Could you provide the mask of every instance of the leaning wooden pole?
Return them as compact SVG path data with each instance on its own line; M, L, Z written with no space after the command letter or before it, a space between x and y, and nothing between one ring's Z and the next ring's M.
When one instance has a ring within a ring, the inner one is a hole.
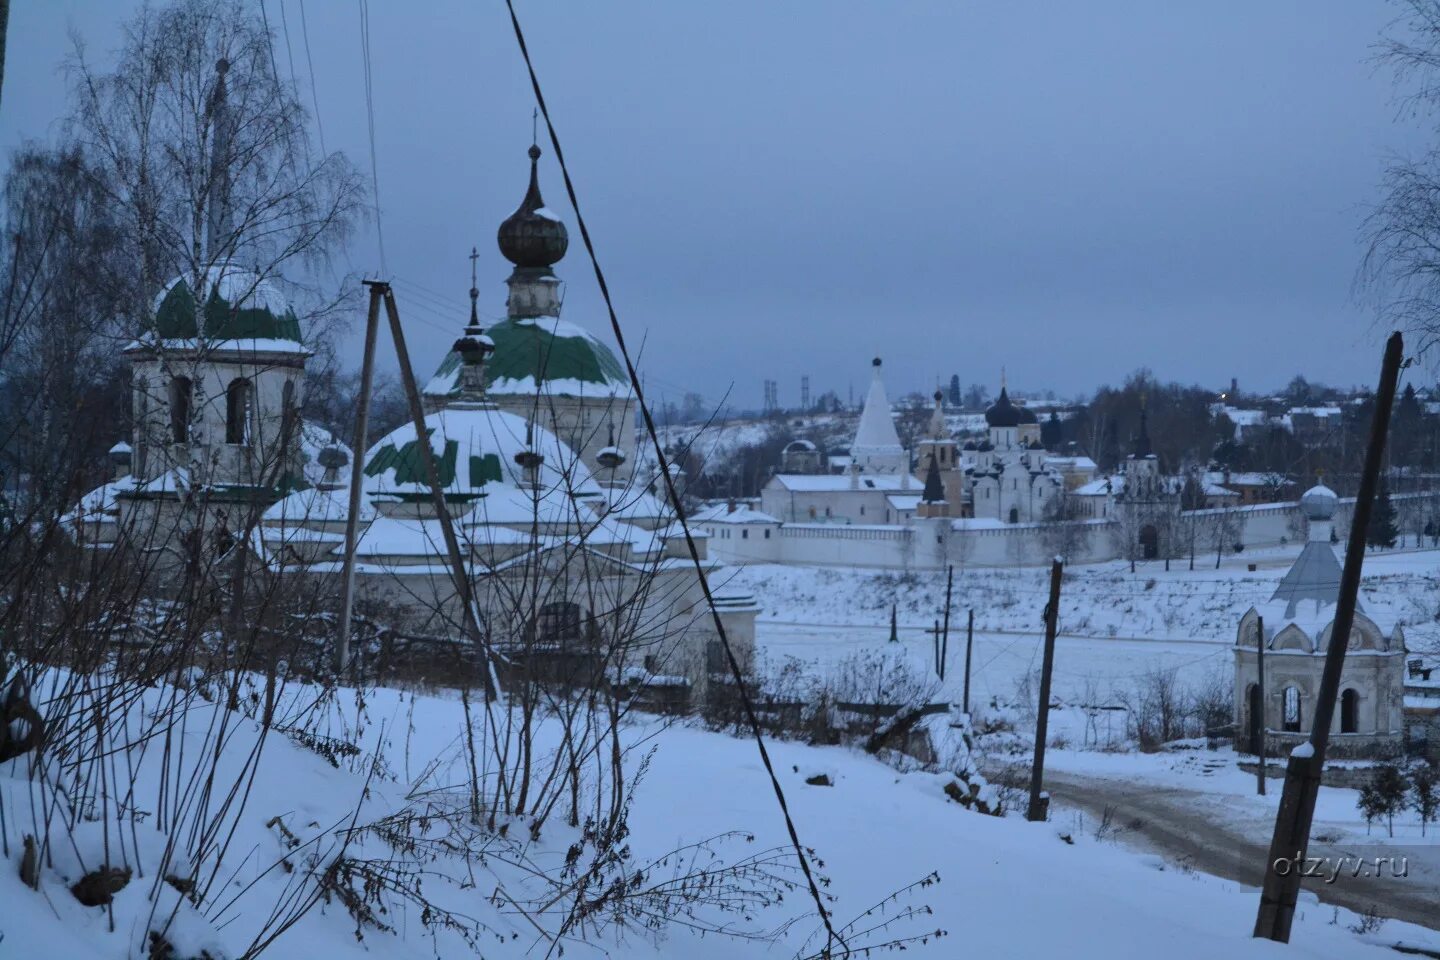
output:
M1057 556L1052 563L1048 605L1045 610L1045 637L1036 731L1036 736L1027 819L1033 821L1045 821L1048 815L1048 798L1043 791L1043 770L1055 644L1058 625L1058 612L1063 566L1063 561Z
M967 630L962 703L962 711L968 716L970 712L970 687L974 624L974 612L973 607L968 610Z
M351 469L342 574L342 599L335 655L335 671L342 674L348 667L355 581L355 555L362 489L364 457L368 444L368 417L373 384L374 357L383 284L373 281L363 281L369 289L369 301L357 414L351 457Z
M383 297L409 408L416 435L416 447L422 462L433 505L446 547L457 598L462 607L463 624L468 638L476 650L480 651L484 660L485 691L487 699L494 699L497 694L493 659L479 623L468 574L447 506L425 423L425 419L418 388L410 361L393 292L388 284L383 284Z
M953 576L953 566L948 566L943 626L938 667L939 679L944 682L948 657L948 641L952 600Z
M1266 764L1267 742L1265 668L1265 640L1263 616L1257 616L1257 682L1258 720L1252 717L1252 725L1257 729L1257 750L1258 754L1257 775L1257 795L1266 796Z
M1282 795L1266 863L1264 884L1253 936L1288 943L1302 877L1300 869L1276 869L1277 862L1293 863L1306 855L1329 734L1356 605L1368 526L1379 478L1403 352L1402 336L1396 331L1387 342L1365 460L1351 524L1331 635L1313 716L1313 725L1309 741L1293 750L1288 761Z

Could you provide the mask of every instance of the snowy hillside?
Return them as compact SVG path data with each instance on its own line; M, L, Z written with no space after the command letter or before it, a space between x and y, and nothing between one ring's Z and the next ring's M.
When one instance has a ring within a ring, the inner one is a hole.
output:
M29 791L22 760L0 766L0 788L5 791L7 860L0 872L0 958L142 956L235 958L258 951L277 958L543 956L549 907L568 859L588 869L586 837L554 821L533 839L520 823L506 834L483 831L464 817L463 710L457 697L345 691L327 702L314 688L295 687L285 719L293 734L272 733L261 750L260 724L198 698L183 724L122 759L140 769L136 792L98 793L100 804L78 811L73 844L55 844L39 868L36 892L19 881L22 840L36 816L67 814L54 794ZM1276 956L1275 946L1249 938L1257 893L1095 839L1065 823L1036 824L969 813L945 798L943 774L903 773L849 749L772 743L772 755L803 842L814 849L836 925L855 947L910 937L923 955L1212 958ZM813 956L825 945L797 878L781 818L752 741L647 721L627 728L643 772L629 812L630 884L658 891L637 911L611 916L601 904L566 951L620 957ZM184 747L217 722L229 726L219 783L254 762L240 792L195 799L223 813L207 857L224 847L226 865L211 878L203 863L184 863L161 842L156 776L182 791L198 765ZM1356 958L1394 955L1375 938L1352 933L1354 917L1302 905L1292 950L1306 957ZM107 859L131 871L110 906L83 907L66 887ZM723 871L736 867L717 898L687 898L684 888ZM1393 923L1384 937L1440 949L1440 935ZM176 691L160 685L136 702L127 717L136 725ZM1036 878L1042 881L1045 923L1033 922ZM698 931L720 925L748 942ZM806 784L817 771L827 773L832 786ZM354 743L359 752L322 749L337 742ZM165 952L146 933L163 927Z

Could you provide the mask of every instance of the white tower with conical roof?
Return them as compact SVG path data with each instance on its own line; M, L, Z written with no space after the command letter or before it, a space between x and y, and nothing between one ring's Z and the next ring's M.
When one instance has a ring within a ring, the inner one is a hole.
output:
M882 474L899 474L908 472L908 458L901 444L895 428L881 374L882 360L877 357L872 362L872 379L851 450L853 468L861 473Z

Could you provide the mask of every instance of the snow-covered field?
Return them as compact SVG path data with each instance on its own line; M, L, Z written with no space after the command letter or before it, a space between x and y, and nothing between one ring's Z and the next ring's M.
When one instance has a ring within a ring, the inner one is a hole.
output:
M816 850L837 926L858 945L941 930L946 936L917 949L934 955L1212 958L1279 956L1275 946L1250 939L1257 892L1052 825L971 814L945 798L941 774L902 773L851 749L780 742L769 745L803 842ZM347 691L336 702L337 713L362 717L357 737L367 755L384 754L384 766L342 762L338 768L286 738L270 738L244 809L235 819L227 867L198 907L157 879L158 831L142 817L123 840L82 818L74 848L56 850L55 864L42 867L39 892L20 885L16 867L24 790L16 760L0 769L12 816L6 827L11 857L0 873L0 957L124 958L143 955L146 926L176 909L170 936L182 956L240 957L258 932L274 927L273 905L300 887L306 858L332 856L348 843L355 857L395 857L376 837L351 830L413 804L420 790L454 790L463 713L457 698L370 690L362 705ZM633 798L630 844L638 864L732 829L747 835L717 844L726 858L786 847L785 829L752 741L646 720L626 732L654 752ZM416 880L437 901L487 928L478 948L486 956L551 956L513 904L537 892L519 857L553 863L575 839L573 831L549 826L538 840L497 841L468 874L434 849ZM738 933L784 928L775 939L747 943L690 933L682 910L664 930L611 927L565 945L567 954L621 957L806 956L823 947L802 891L792 891L782 904L731 918ZM417 909L390 895L377 919L390 929L358 925L336 898L326 898L271 944L266 957L452 957L472 954L450 932L425 927ZM1405 924L1387 924L1382 936L1353 933L1354 916L1302 908L1290 951L1309 957L1385 957L1396 940L1440 949L1440 936ZM137 874L117 897L112 917L105 907L81 907L67 890L83 861L93 868L105 845L129 851ZM255 721L231 716L235 729L225 751L238 764L258 740ZM887 904L887 896L934 873L941 879ZM651 880L691 861L673 857L646 870ZM834 786L809 786L804 779L823 769ZM191 720L198 728L216 718L198 706ZM431 839L453 837L453 826L435 823ZM888 921L894 925L866 935L859 931ZM156 908L146 898L151 888L160 889Z
M1185 561L1141 563L1133 575L1124 561L1069 568L1063 583L1052 692L1062 707L1052 715L1051 729L1062 742L1114 748L1125 740L1125 716L1114 708L1135 699L1137 688L1158 671L1173 671L1182 689L1229 683L1233 667L1231 648L1240 617L1253 604L1267 600L1299 551L1295 547L1249 552L1214 565L1214 556L1198 558L1194 572ZM753 592L762 609L756 633L762 671L773 672L788 663L818 677L855 658L904 655L914 672L934 674L934 624L943 615L945 574L756 564L730 571L729 582ZM1048 599L1048 569L973 568L956 570L945 681L935 684L935 698L959 702L962 696L965 632L968 611L975 611L971 704L981 714L993 703L1034 702L1043 645L1042 611ZM1371 617L1404 622L1409 650L1440 653L1440 550L1396 550L1368 554L1360 601ZM900 650L888 642L893 605Z
M1159 562L1141 563L1133 575L1124 561L1076 566L1066 570L1060 606L1060 632L1071 635L1233 643L1240 617L1250 605L1267 600L1299 552L1295 546L1227 556L1217 571L1213 555L1198 557L1194 572L1185 560L1172 561L1170 572ZM755 593L765 622L883 628L887 637L891 606L895 604L900 625L927 629L941 613L945 595L945 573L932 571L909 573L846 568L821 568L759 564L734 570L733 581ZM1404 622L1408 645L1414 650L1440 650L1440 550L1392 551L1367 554L1360 601L1371 615ZM973 608L977 631L1040 631L1041 613L1048 598L1048 568L956 568L951 627Z

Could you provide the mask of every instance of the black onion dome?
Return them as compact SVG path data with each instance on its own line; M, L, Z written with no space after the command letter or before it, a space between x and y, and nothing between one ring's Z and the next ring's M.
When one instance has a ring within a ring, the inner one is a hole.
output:
M1022 421L1022 411L1011 403L1006 387L1002 387L998 400L986 410L985 417L988 425L992 427L1017 427Z
M1038 424L1039 420L1036 414L1026 407L1017 407L1021 424Z
M520 207L499 226L497 237L499 248L503 256L518 268L547 269L563 257L568 247L568 234L564 223L546 208L538 186L538 159L541 154L540 148L533 144L529 151L531 162L529 187Z

